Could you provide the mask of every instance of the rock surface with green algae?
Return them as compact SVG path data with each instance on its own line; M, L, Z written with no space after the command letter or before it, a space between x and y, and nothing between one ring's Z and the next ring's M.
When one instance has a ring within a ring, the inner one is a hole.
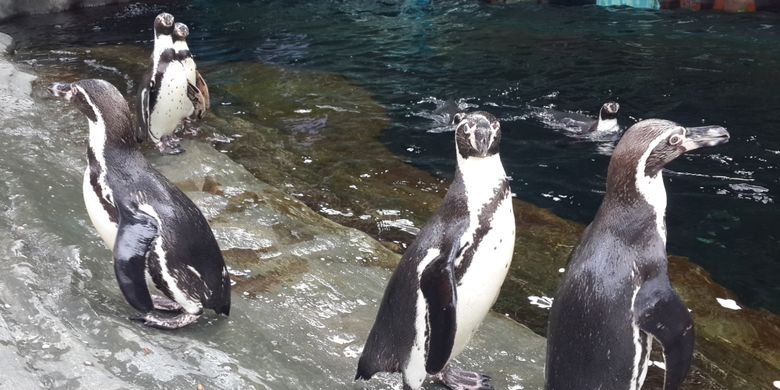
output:
M201 127L208 134L214 132L238 138L234 143L219 146L254 175L334 220L366 231L398 249L413 237L404 230L381 229L389 214L396 220L407 220L418 228L434 210L446 188L446 182L406 165L377 141L387 122L382 108L372 101L369 94L338 76L288 70L257 64L236 63L203 71L215 98L214 112ZM670 264L670 274L674 286L692 312L697 330L697 350L693 372L684 389L762 388L776 380L780 367L777 361L778 319L774 314L746 309L731 311L719 305L715 297L734 297L731 293L712 282L703 270L684 259L672 257ZM529 304L528 296L553 296L570 251L584 227L515 199L518 232L513 265L495 308L543 334L548 311ZM141 74L146 55L137 49L128 47L99 47L85 55L128 75ZM306 274L310 263L291 256L263 276L272 286L287 283L294 277L284 271ZM275 255L275 251L237 248L226 251L226 256L237 264ZM247 208L257 201L251 190L232 200L230 207ZM263 290L264 281L252 287L241 281L236 290L253 294ZM663 372L652 368L647 388L657 384ZM132 82L115 75L117 83L126 83L126 93L133 92Z
M301 326L302 322L311 328L306 333L319 332L320 345L314 340L301 339L296 348L329 351L328 345L336 344L332 351L346 357L346 363L354 363L372 322L388 275L387 269L397 264L398 256L364 233L329 221L285 193L257 180L253 175L207 144L187 140L183 145L187 152L181 156L173 157L150 155L151 162L166 176L186 191L207 214L236 283L233 287L233 294L257 302L255 308L273 319L270 329ZM544 339L522 326L500 315L492 314L485 322L477 337L458 361L466 367L480 367L491 372L497 386L504 389L516 386L539 387L543 381ZM332 365L333 376L343 376L344 366ZM382 384L392 381L388 375L383 375ZM289 308L283 313L275 312L280 307ZM348 381L341 378L336 383L347 385Z
M0 161L0 173L6 180L0 184L0 246L0 358L4 363L0 388L96 388L111 389L196 388L289 389L359 388L372 389L401 388L398 375L379 375L370 382L353 383L357 358L374 318L388 276L400 257L364 233L329 221L285 193L256 179L250 172L205 142L185 141L186 154L172 157L149 153L151 163L187 193L210 220L233 276L233 306L228 319L207 312L196 324L171 333L147 328L126 319L135 312L124 300L116 284L110 255L88 220L81 195L87 122L72 106L45 97L45 87L56 77L46 73L32 86L31 107L23 114L3 118ZM523 326L503 316L492 314L457 363L462 367L488 372L498 388L538 388L543 380L544 339ZM89 77L74 71L67 77Z
M300 72L285 71L257 64L245 64L235 68L228 67L213 73L221 81L220 72L232 75L232 79L215 89L223 88L247 109L246 116L254 115L254 121L227 116L217 128L230 128L242 135L242 140L227 148L231 155L257 175L269 175L269 160L275 152L265 144L282 150L279 160L286 160L288 172L296 172L278 179L266 176L270 182L303 194L303 198L314 208L326 206L340 212L333 219L368 231L382 238L375 227L366 227L366 220L378 227L382 217L376 210L399 210L418 227L431 215L446 189L446 183L403 163L378 142L379 134L387 123L379 108L369 102L357 104L356 94L346 82L336 83L334 75L311 75L310 84L300 85L305 80ZM670 275L676 289L692 311L697 324L698 346L693 372L685 388L744 388L771 383L780 368L776 357L780 348L774 341L780 336L777 317L769 313L744 309L737 315L718 305L715 296L733 295L714 283L701 268L680 257L672 257ZM543 334L546 327L547 311L531 304L530 296L553 296L570 254L584 227L515 198L514 206L517 220L517 236L512 267L495 308L498 312L505 313ZM287 119L300 117L315 118L323 100L337 107L351 108L335 113L320 113L330 119L317 128L317 136L301 143L296 133L280 131ZM662 382L662 370L652 369L648 384ZM732 351L746 360L738 365L723 356ZM332 88L327 92L317 93L316 87L322 85ZM252 122L267 125L268 129L253 127ZM291 91L299 92L286 100L283 96ZM728 337L726 333L737 333L739 338ZM264 80L254 87L256 78ZM373 218L360 220L364 214ZM755 351L750 345L760 346ZM299 113L303 107L305 115Z

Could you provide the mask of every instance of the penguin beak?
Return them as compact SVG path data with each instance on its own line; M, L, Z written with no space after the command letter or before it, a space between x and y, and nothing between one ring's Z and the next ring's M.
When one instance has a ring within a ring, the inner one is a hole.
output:
M62 99L69 102L73 95L73 91L72 84L66 83L55 82L48 88L50 93L54 96Z
M492 132L490 129L483 126L477 126L474 133L474 146L476 150L480 156L487 156L490 145L492 136Z
M690 127L686 128L686 139L684 140L682 145L686 151L689 151L703 147L710 147L728 142L730 137L729 133L724 127L718 126L703 126L701 127Z

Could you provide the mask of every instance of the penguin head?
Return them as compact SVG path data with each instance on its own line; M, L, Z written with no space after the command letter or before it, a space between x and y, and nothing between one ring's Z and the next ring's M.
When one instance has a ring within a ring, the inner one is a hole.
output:
M189 34L189 30L187 25L183 23L178 22L174 24L173 33L173 38L174 42L179 41L186 41Z
M132 126L131 114L127 103L119 91L111 84L106 81L97 79L88 79L70 83L53 83L49 88L50 94L69 102L85 115L89 121L90 139L94 138L92 132L104 133L100 138L104 138L106 144L124 145L132 148L136 143Z
M479 158L488 157L499 153L499 145L501 137L500 123L492 114L482 111L477 111L469 113L458 113L454 116L456 144L456 148L459 155L465 159L474 157Z
M173 33L174 21L174 16L168 13L164 12L156 16L154 21L154 25L155 37L162 35L170 35Z
M613 119L617 118L617 114L619 109L619 103L615 102L607 102L602 105L600 111L599 118L603 120Z
M720 126L684 127L672 121L656 119L648 119L636 123L627 130L616 147L610 162L608 176L608 189L618 187L624 187L630 182L635 182L643 178L655 178L665 165L686 152L703 147L709 147L724 143L729 140L729 134L726 129Z

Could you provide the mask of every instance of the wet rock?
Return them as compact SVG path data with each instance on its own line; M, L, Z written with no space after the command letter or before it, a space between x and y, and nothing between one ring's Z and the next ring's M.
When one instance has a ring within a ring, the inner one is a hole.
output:
M690 310L696 327L697 364L715 379L730 389L768 388L780 375L780 322L776 315L768 312L749 309L738 304L738 299L733 293L714 282L706 271L681 257L670 256L669 271L672 282L681 298ZM726 304L731 301L736 302L732 305Z
M116 285L110 253L98 238L84 210L81 188L87 127L83 116L64 103L45 98L42 90L54 79L91 77L84 69L46 73L44 65L36 68L44 72L34 86L32 110L4 123L0 164L0 244L0 357L5 364L0 387L43 388L225 388L259 389L386 388L399 386L398 375L380 375L371 382L352 384L358 355L373 320L388 276L399 257L366 234L329 221L284 191L257 180L252 173L203 141L184 140L185 155L170 157L150 151L149 160L193 199L209 219L235 280L231 317L219 319L209 312L194 325L173 333L146 328L126 319L135 312L128 306ZM498 388L537 388L542 386L544 339L504 316L492 315L457 362L464 367L489 372Z
M347 363L344 368L330 367L332 378L316 382L333 386L348 386L352 369L362 341L371 323L388 274L384 269L393 267L398 262L398 256L361 232L331 222L283 192L256 180L253 175L207 144L195 141L185 141L183 145L187 152L177 157L159 156L152 151L149 155L151 161L168 177L177 182L210 182L219 187L226 199L225 206L210 220L234 279L233 294L248 300L255 311L259 310L273 323L265 325L275 329L308 324L307 333L319 332L319 341L301 340L302 345L289 349L305 366L314 365L320 367L324 364L296 349L324 350L326 344ZM458 362L468 367L489 365L498 386L526 385L535 388L541 386L545 345L541 337L501 316L493 315L486 323L475 342ZM392 375L381 375L376 382L369 382L368 388L397 381ZM495 336L513 334L511 342ZM290 335L277 340L291 340L297 336ZM187 193L194 199L199 199L197 193ZM201 193L208 189L210 185L203 185ZM284 308L285 314L273 310Z
M296 194L310 206L336 221L357 227L382 239L381 220L391 214L393 219L407 218L416 226L421 226L438 205L447 183L402 163L377 141L387 121L366 96L335 75L309 75L308 79L299 73L270 68L257 64L237 64L235 68L228 66L214 72L217 80L227 80L225 84L215 83L215 88L230 96L232 111L216 110L217 116L209 123L216 128L229 128L242 136L227 148L228 154L258 176L291 194ZM584 227L522 201L514 200L517 219L517 238L512 266L494 310L507 314L541 334L545 333L548 311L529 302L529 296L553 297L570 253ZM780 364L766 355L753 350L748 367L764 373L756 377L748 368L740 369L725 357L733 351L751 351L751 345L761 345L769 351L779 351L777 347L763 342L763 336L771 337L777 329L777 317L768 313L764 316L739 315L741 322L729 324L735 328L745 324L764 331L736 340L723 338L723 330L712 326L708 317L698 317L694 309L698 332L695 366L685 385L685 389L746 388L763 384L780 369ZM671 272L675 287L691 309L708 302L713 303L713 292L704 286L718 286L707 278L677 279L674 268ZM307 117L327 116L328 120L318 124L302 135L297 127L285 127L290 119L300 116L299 107L305 107ZM330 113L317 110L322 104L319 99L328 100L332 106L353 108ZM395 234L391 240L402 247L414 238L409 234ZM672 264L683 264L700 276L703 270L686 260L676 257ZM648 379L649 386L663 376L662 370L654 368ZM398 210L399 216L382 210ZM326 93L317 89L324 84Z
M2 33L0 33L0 54L8 53L12 53L14 43L13 38L9 35Z
M33 104L30 94L32 89L32 83L36 77L30 73L20 70L18 66L3 58L3 54L14 43L10 36L0 33L0 115L9 117L18 116L31 109Z
M215 209L209 215L230 263L250 265L247 280L237 278L236 289L262 300L300 280L307 286L331 279L317 279L323 264L343 266L338 272L363 276L366 268L353 265L374 264L392 269L398 257L382 255L367 259L348 248L350 256L332 254L335 249L315 237L330 237L332 246L364 236L350 229L337 235L328 229L340 230L340 225L318 222L310 208L337 222L361 229L400 251L413 239L413 229L402 230L392 226L420 227L437 207L448 183L409 166L390 153L377 139L388 123L383 110L368 93L338 76L280 69L259 64L237 63L203 71L215 97L213 111L201 125L202 133L218 133L236 140L219 146L229 157L248 169L236 183L251 182L254 176L268 183L251 188L226 181L220 174L205 170L194 175L167 171L163 156L154 159L178 183L195 183L186 190L205 189L206 176L212 176L222 195L189 193L202 207ZM777 315L744 309L735 312L717 305L716 296L728 299L734 296L712 282L703 270L684 259L672 258L669 269L673 284L694 316L697 332L695 363L684 389L763 388L780 369L776 358L778 346L766 340L777 340ZM553 296L571 251L584 226L560 218L547 211L516 199L514 203L518 226L514 260L495 308L544 335L548 311L536 305ZM86 55L119 70L118 82L124 82L126 75L140 74L144 69L145 51L128 48L99 47ZM371 287L363 284L364 291L340 283L317 286L341 295L351 293L381 295L382 281ZM653 368L647 381L650 387L662 380L662 371ZM389 252L371 243L366 253L380 254ZM336 261L316 261L319 252L331 254ZM290 293L285 304L300 302L300 296ZM320 224L326 233L311 231L309 224ZM192 157L201 144L185 145ZM356 355L356 349L345 348L344 355ZM279 215L290 216L281 223L275 217ZM222 158L204 152L204 158ZM239 247L237 243L251 243L248 248ZM358 331L349 337L364 337ZM214 197L221 202L205 202ZM215 160L206 164L220 166Z

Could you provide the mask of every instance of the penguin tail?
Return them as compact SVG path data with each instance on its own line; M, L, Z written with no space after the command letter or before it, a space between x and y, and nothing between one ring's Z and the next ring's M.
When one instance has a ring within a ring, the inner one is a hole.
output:
M369 341L365 346L360 358L358 364L355 380L361 379L365 380L369 380L372 376L378 372L400 372L400 366L394 356L387 357L375 350Z
M215 309L216 313L219 314L224 314L225 316L229 316L230 310L230 303L228 302L227 304L219 307Z
M361 356L361 358L359 361L356 375L355 380L361 379L365 380L369 380L375 373L380 371L371 367L370 368L365 356Z
M225 278L222 282L218 291L213 298L212 303L214 309L217 314L224 314L225 316L229 316L231 304L230 283L229 279Z

